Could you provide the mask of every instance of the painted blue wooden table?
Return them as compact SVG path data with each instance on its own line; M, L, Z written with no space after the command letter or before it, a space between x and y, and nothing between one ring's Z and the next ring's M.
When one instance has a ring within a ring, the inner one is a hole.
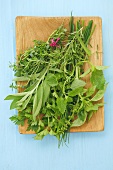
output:
M1 77L0 86L0 170L102 170L113 170L113 115L112 111L113 91L113 36L113 25L112 14L113 0L91 0L78 1L72 0L68 1L62 0L41 0L43 1L35 0L0 0L0 79ZM89 133L76 133L70 134L70 142L68 147L64 146L58 149L57 145L57 141L54 137L48 136L42 141L37 141L33 140L33 135L20 135L18 132L18 128L8 118L16 112L14 111L10 111L9 108L10 102L4 101L6 95L12 92L9 86L12 80L13 76L12 70L8 68L9 62L14 62L16 49L15 48L15 20L16 16L69 16L72 10L74 16L101 16L103 23L103 50L104 64L111 67L105 71L105 76L109 84L105 96L105 102L107 103L105 106L105 129L103 132Z

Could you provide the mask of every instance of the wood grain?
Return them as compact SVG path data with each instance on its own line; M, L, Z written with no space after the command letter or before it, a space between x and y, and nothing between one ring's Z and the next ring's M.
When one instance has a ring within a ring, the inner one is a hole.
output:
M51 33L62 24L63 21L65 27L68 28L69 19L71 18L67 17L22 17L20 16L16 18L16 52L17 56L22 52L32 46L33 46L33 40L37 39L40 40L46 41ZM91 60L95 65L102 65L102 21L100 17L74 17L74 22L76 23L77 20L81 19L85 21L85 24L87 24L89 20L93 20L94 24L96 24L96 28L91 40L91 44L93 48L91 48L92 53ZM74 127L70 129L70 132L91 132L100 131L104 130L104 107L101 107L93 116L89 122L87 123L86 123L80 127ZM26 131L27 125L27 119L24 126L19 126L19 132L22 134L32 134L35 132L31 131ZM98 54L98 58L96 55L97 46L98 44L98 49L99 53ZM85 66L85 69L89 68L88 67L87 63ZM86 81L89 82L89 77L88 78L87 76ZM20 93L22 89L19 89L19 91ZM90 86L89 83L88 86Z

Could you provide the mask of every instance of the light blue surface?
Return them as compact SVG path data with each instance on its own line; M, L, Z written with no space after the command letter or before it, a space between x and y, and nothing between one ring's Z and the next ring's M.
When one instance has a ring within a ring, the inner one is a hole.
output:
M66 0L0 0L0 170L113 170L113 101L113 36L113 0ZM54 137L48 136L42 141L36 141L31 138L35 135L20 135L17 128L8 118L16 112L14 111L10 111L9 108L10 102L4 101L5 96L13 92L8 88L10 84L13 77L13 73L8 67L9 61L13 62L15 55L15 26L14 24L16 16L70 16L70 11L73 11L73 15L78 16L98 16L102 17L103 25L103 43L104 61L104 65L108 65L111 67L105 71L105 76L109 84L108 88L105 95L105 102L107 102L107 105L105 105L105 129L103 132L95 133L76 133L70 134L70 143L68 147L64 146L59 149L57 147L57 141Z

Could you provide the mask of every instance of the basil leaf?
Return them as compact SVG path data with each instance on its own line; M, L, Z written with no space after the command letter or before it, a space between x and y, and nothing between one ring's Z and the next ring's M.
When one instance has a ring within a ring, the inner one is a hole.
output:
M85 110L88 112L91 111L97 111L98 109L98 105L97 104L90 106L86 106Z
M79 117L75 120L74 121L71 126L72 127L77 127L83 125L85 123L87 116L87 112L85 112L84 117L84 119L82 121Z
M49 86L53 87L58 85L58 82L55 75L50 73L46 76L46 82L47 82Z
M92 73L90 78L91 82L94 86L96 86L97 89L102 90L104 87L105 83L105 79L103 73L103 72L104 71L100 70L95 69Z
M99 90L96 94L91 100L92 101L98 101L99 100L104 96L105 90Z
M57 106L59 110L63 115L66 109L67 102L64 98L60 97L60 99L58 96L56 103L57 101Z
M89 88L88 89L86 95L86 97L92 96L94 94L96 87L97 86L93 86Z
M82 80L76 79L72 82L71 86L71 90L72 88L73 90L79 88L79 87L83 87L87 84Z
M68 95L73 97L77 95L82 92L83 92L83 87L78 87L80 88L76 88L76 89L69 92Z
M3 100L12 100L18 97L20 97L20 98L28 93L26 92L21 92L23 93L18 93L10 95L9 95Z

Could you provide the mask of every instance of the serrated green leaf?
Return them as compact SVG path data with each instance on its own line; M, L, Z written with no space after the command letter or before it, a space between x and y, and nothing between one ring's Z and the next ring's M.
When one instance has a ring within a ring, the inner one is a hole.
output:
M72 82L71 87L72 90L76 89L80 87L83 87L87 84L82 80L76 79Z
M58 96L56 103L57 101L57 106L59 110L63 115L66 109L67 102L64 98L60 97L60 99Z

